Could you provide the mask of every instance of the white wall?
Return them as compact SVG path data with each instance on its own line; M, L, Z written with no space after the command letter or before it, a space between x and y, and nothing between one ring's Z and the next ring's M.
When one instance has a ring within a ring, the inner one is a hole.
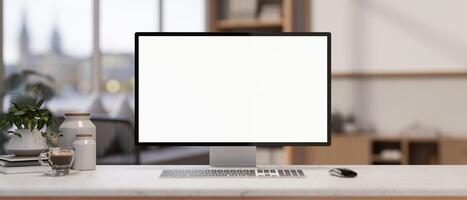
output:
M455 79L441 78L439 79L391 79L355 80L344 79L332 81L332 108L346 113L356 113L357 117L364 120L360 125L367 126L370 124L376 128L378 134L398 134L403 130L416 123L429 127L439 129L446 134L453 135L463 135L467 136L467 79Z
M438 0L355 0L351 1L333 0L313 0L312 11L312 23L313 31L331 31L333 39L333 71L386 71L391 70L402 71L467 69L467 27L464 22L467 17L467 1L459 0L442 1ZM442 130L446 134L467 136L467 78L401 78L397 79L381 78L363 80L359 79L336 79L332 81L332 108L347 113L356 113L362 127L374 126L379 134L397 134L415 123Z
M339 0L313 0L312 11L312 22L314 31L332 31L333 41L334 71L353 71L357 70L374 71L383 71L394 70L398 71L443 70L467 69L467 29L465 25L467 1L463 0L351 0L344 1Z

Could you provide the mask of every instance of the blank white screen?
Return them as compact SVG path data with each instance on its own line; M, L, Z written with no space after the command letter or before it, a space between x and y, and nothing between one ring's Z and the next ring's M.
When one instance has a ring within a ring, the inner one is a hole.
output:
M139 142L179 143L184 142L194 143L199 142L237 142L262 143L327 142L327 37L321 36L161 36L139 36L139 79Z

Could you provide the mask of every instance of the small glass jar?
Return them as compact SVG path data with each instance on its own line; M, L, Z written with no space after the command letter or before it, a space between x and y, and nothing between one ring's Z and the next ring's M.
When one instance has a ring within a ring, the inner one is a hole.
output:
M73 164L72 169L81 171L94 170L96 169L96 143L94 139L92 134L77 134L76 137L75 141L73 143L73 147L75 151L75 156Z
M92 134L95 142L96 140L96 129L95 125L91 121L91 114L89 113L68 112L64 114L65 119L63 123L60 125L59 129L61 136L59 139L59 147L71 147L76 135L79 134Z

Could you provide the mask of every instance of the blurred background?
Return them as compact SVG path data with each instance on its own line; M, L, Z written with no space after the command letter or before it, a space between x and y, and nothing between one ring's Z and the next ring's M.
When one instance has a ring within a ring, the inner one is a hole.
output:
M134 32L148 31L159 32L296 32L320 31L332 32L332 129L333 135L331 147L308 147L260 148L258 152L258 164L467 164L467 122L467 29L462 26L467 2L462 0L383 0L377 1L363 0L110 0L0 0L0 46L0 58L3 62L0 68L0 111L6 112L10 106L11 95L8 91L12 78L30 70L52 77L52 81L34 77L30 79L43 83L53 96L46 106L59 117L69 111L91 111L97 130L98 164L208 164L208 147L134 147Z

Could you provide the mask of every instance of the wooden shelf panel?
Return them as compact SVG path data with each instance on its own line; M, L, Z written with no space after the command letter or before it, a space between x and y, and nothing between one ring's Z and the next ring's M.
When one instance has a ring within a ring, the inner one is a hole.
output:
M467 71L432 71L432 72L429 71L425 72L336 72L332 73L332 79L341 78L368 78L366 79L373 78L467 78Z
M225 30L232 29L240 29L251 28L249 29L256 28L282 28L282 20L267 21L252 19L250 20L219 20L217 23L217 29Z

